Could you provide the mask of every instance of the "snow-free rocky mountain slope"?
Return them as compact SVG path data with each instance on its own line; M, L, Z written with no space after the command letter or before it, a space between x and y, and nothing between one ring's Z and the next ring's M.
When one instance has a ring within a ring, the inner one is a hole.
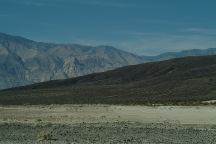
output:
M62 79L75 77L84 75L92 73L105 71L128 65L138 64L143 62L143 58L130 53L119 50L113 47L107 46L99 46L95 47L78 45L74 44L60 44L44 43L32 41L24 38L0 33L0 89L29 84L51 80L58 79Z
M22 37L9 35L8 34L0 33L0 89L8 88L52 80L61 79L65 79L74 77L81 76L88 74L110 70L120 67L148 62L153 61L158 61L189 56L197 56L212 55L216 54L216 48L212 48L204 50L196 49L178 52L172 52L166 53L156 56L138 56L115 48L110 46L98 46L94 47L90 46L85 46L74 44L59 44L36 42Z

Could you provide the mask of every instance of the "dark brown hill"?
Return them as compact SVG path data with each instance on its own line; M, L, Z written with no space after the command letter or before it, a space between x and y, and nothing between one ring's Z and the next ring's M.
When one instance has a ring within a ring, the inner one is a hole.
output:
M201 57L191 57L175 59L165 61L148 63L137 65L124 67L114 70L101 73L97 73L72 79L52 81L30 85L25 87L21 87L5 90L0 92L0 104L99 104L97 103L106 104L152 104L156 103L169 104L199 104L203 101L216 99L216 56L205 56Z

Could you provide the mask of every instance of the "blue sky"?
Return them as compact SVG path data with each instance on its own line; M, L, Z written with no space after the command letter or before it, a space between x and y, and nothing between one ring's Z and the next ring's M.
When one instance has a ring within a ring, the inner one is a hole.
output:
M179 50L198 48L203 49L212 47L216 47L216 0L0 0L0 32L23 36L38 41L61 43L75 43L89 45L111 45L121 49L141 55L154 55L169 51L181 51Z

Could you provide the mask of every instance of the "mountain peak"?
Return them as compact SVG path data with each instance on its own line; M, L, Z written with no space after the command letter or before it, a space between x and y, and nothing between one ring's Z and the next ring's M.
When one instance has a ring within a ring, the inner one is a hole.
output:
M4 33L0 33L0 84L0 88L5 88L19 86L33 83L46 81L50 80L70 78L84 75L92 73L105 71L128 65L138 64L143 62L142 57L138 57L130 53L122 51L110 46L99 46L101 47L86 46L75 44L58 44L38 42L33 41L17 36L12 36Z
M51 80L70 78L81 76L93 73L102 72L125 66L138 64L146 62L159 61L174 58L184 57L189 56L194 56L211 55L216 54L216 49L212 48L205 50L191 50L174 53L167 53L156 56L143 57L135 55L125 51L117 49L114 47L105 45L95 46L85 46L77 44L57 44L49 43L37 42L18 36L14 36L2 33L0 33L0 89L18 86Z
M11 35L4 33L0 32L0 41L4 41L2 40L9 41L13 41L21 43L28 42L32 42L30 43L35 42L29 39L27 39L23 37L19 36Z

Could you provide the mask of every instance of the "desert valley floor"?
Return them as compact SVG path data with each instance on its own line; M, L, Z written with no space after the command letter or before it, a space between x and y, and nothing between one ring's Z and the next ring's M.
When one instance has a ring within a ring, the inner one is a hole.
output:
M140 144L140 143L147 144L182 144L186 143L197 144L212 144L216 143L216 106L157 106L153 107L141 106L125 106L103 105L68 105L30 106L0 106L0 144L26 144L47 143L60 144L58 143L67 144L92 144L96 143L115 144L135 143Z

